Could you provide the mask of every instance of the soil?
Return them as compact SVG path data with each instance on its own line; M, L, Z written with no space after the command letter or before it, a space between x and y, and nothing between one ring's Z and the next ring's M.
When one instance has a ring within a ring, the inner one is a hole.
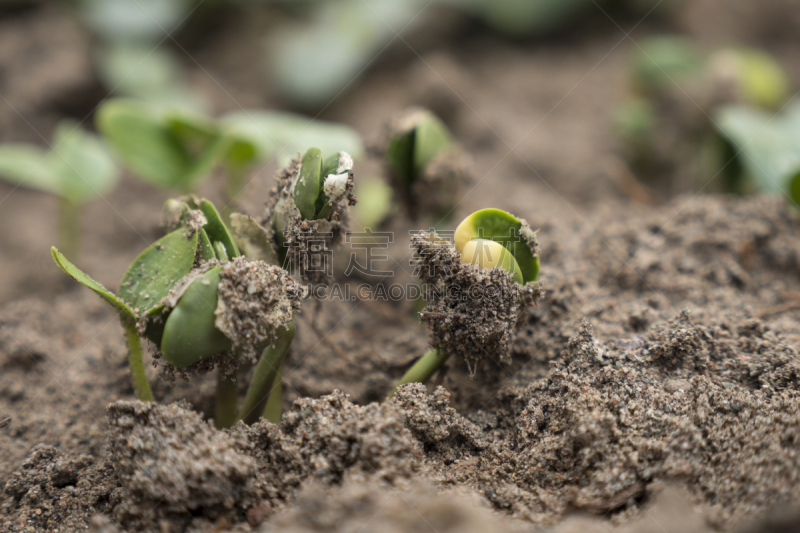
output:
M746 41L775 53L800 87L796 37L800 24L791 0L760 2L757 12L748 0L700 0L683 4L672 15L643 22L613 14L630 38L601 13L552 38L512 44L471 25L450 44L395 43L380 62L322 113L322 118L349 123L370 139L378 139L385 121L408 105L428 105L443 116L474 160L475 183L458 205L453 220L490 205L510 211L539 229L542 296L522 317L508 361L481 358L473 380L465 361L453 357L428 386L407 385L385 402L394 382L428 347L431 335L415 316L415 302L376 299L305 302L284 373L284 418L278 426L265 421L220 432L212 427L214 376L166 382L148 368L158 406L134 401L121 329L112 310L93 294L69 281L52 263L47 250L55 240L55 202L42 194L0 185L0 531L354 531L511 531L736 532L797 531L800 519L800 215L781 198L681 196L656 203L620 175L618 143L610 132L614 106L626 95L625 68L636 41L655 31L685 31L710 46ZM0 18L0 140L43 142L58 118L88 114L102 95L87 58L90 48L76 21L50 3L31 3ZM114 289L138 251L160 236L160 206L168 196L126 176L118 190L86 208L80 265L97 280ZM250 106L281 107L256 76L237 67L262 27L233 12L206 39L188 48L198 63L185 58L189 74L219 112ZM386 226L395 235L380 269L395 271L388 278L342 277L350 252L335 257L338 282L352 286L413 282L409 231L438 221L411 222L399 215ZM241 207L259 217L278 168L269 164L254 174ZM356 181L380 173L381 163L371 160L356 163ZM200 193L219 200L220 182L211 180Z

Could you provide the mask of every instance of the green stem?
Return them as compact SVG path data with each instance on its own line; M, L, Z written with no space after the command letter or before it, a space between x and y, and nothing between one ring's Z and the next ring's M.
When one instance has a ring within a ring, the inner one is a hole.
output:
M216 411L215 412L215 426L219 429L231 427L237 422L237 405L238 395L237 376L235 371L230 374L224 374L219 368L217 375Z
M142 348L136 325L123 320L122 324L125 330L126 339L128 350L128 361L131 372L132 383L136 395L141 401L150 402L155 401L152 391L145 372Z
M74 262L80 264L79 258L80 238L80 223L82 206L63 198L59 198L58 211L58 237L59 245L64 255L73 259Z
M448 358L448 354L440 355L436 349L431 349L425 354L404 374L390 394L389 397L393 396L400 385L417 382L424 383L441 367Z
M255 423L262 415L286 354L295 335L295 323L293 319L289 326L288 331L273 344L265 349L257 364L245 398L244 404L238 418L249 424Z
M279 423L282 415L283 387L282 388L283 361L279 368L271 389L270 394L262 415L266 419L275 424Z

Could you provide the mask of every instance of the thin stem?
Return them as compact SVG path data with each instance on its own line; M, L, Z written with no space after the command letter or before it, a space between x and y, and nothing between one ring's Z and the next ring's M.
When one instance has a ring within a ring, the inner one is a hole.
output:
M282 415L282 411L283 389L282 385L283 363L281 363L271 389L270 394L262 415L266 419L275 424L279 423Z
M219 429L231 427L237 422L237 404L238 396L237 375L235 370L230 374L224 374L221 368L219 369L217 375L216 411L215 412L215 426Z
M126 339L128 350L128 361L131 372L132 383L136 395L141 401L150 402L155 401L151 388L146 375L143 360L143 354L141 344L136 325L123 320L122 324L125 331Z
M287 353L295 334L295 323L294 318L289 326L288 331L273 344L265 348L257 364L245 398L244 404L238 418L249 424L255 423L262 415L284 358Z
M393 397L399 386L404 384L417 382L424 383L441 367L448 358L448 354L440 355L436 349L431 349L425 354L404 374L388 397Z
M59 198L58 211L58 237L59 245L64 255L72 259L75 263L80 264L79 260L80 246L80 223L82 206L63 198Z

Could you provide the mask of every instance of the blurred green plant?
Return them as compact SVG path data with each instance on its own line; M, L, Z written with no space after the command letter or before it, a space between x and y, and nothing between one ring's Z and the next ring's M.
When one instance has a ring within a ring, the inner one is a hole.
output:
M720 143L715 144L710 172L722 172L729 190L742 193L755 192L787 195L796 206L800 206L800 104L794 104L778 115L739 105L726 106L719 109L715 116Z
M212 204L194 197L186 197L179 200L170 200L165 206L165 224L170 232L151 245L136 258L123 277L118 295L111 293L72 264L54 247L51 252L56 263L64 272L99 295L117 311L125 332L128 348L128 358L135 394L143 401L155 401L145 371L140 337L145 337L156 345L162 358L174 368L218 366L217 392L215 422L218 427L231 427L238 419L252 424L265 410L280 367L294 336L294 312L299 306L299 285L280 267L243 258L233 236ZM241 410L237 409L237 367L248 358L257 364Z
M758 110L779 109L789 97L790 86L787 75L774 59L761 51L743 48L728 48L705 52L687 38L676 36L655 36L644 41L634 54L630 69L631 95L616 111L615 127L625 144L625 154L635 174L646 177L646 184L670 195L708 186L708 160L716 157L720 144L716 139L715 111L727 105L748 106L754 113ZM732 182L717 181L707 189L713 191L730 191Z
M255 110L237 112L216 119L178 107L156 106L145 101L126 99L111 99L101 104L96 116L97 127L110 142L128 168L143 180L163 189L192 192L219 167L223 167L226 178L225 194L231 203L239 196L246 184L247 174L254 165L271 157L296 152L299 146L318 145L350 149L359 156L364 151L360 137L354 130L342 125L313 120L293 114Z
M10 144L0 145L0 178L13 184L50 193L59 198L58 219L59 245L74 257L79 257L80 239L80 214L85 205L111 191L117 183L119 174L117 166L110 151L102 139L80 128L74 120L64 120L57 125L53 133L52 149L48 150L32 144Z
M387 126L385 156L391 180L411 217L416 218L420 212L434 218L449 218L454 207L461 198L464 188L472 180L471 160L455 141L445 124L429 111L421 108L410 108L397 115Z

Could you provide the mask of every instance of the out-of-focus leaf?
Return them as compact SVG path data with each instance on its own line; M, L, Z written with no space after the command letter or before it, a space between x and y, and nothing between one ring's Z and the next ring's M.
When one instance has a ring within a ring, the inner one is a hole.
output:
M385 219L392 213L394 206L392 201L393 191L392 187L384 181L380 179L372 179L370 180L360 180L355 186L355 193L359 200L358 204L352 208L352 214L355 222L360 228L376 230Z
M317 147L324 153L346 151L357 160L364 155L364 148L360 134L346 125L318 120L296 114L272 111L246 110L224 115L220 120L227 134L236 136L243 140L248 140L257 150L259 159L267 159L278 154L279 165L286 165L298 152L303 153L310 147Z
M12 183L39 190L60 196L62 193L61 178L56 167L53 163L56 156L37 146L25 144L8 144L0 146L0 178Z
M417 176L433 158L452 144L452 140L447 127L436 117L431 115L417 125L414 143L413 164Z
M285 97L302 106L317 108L325 105L352 82L381 48L403 30L407 31L424 20L425 16L419 16L424 3L417 0L343 0L335 2L326 2L313 12L310 21L305 24L284 25L271 35L267 43L268 66L270 78Z
M656 90L663 87L670 87L675 83L679 83L684 79L699 75L705 67L705 58L703 54L689 39L683 37L663 35L649 38L642 42L641 47L636 52L632 69L634 79L637 86L645 90Z
M738 85L739 92L746 102L751 104L769 109L779 109L790 95L790 83L786 73L778 62L770 55L758 50L742 48L720 50L711 57L712 68L727 76L732 76Z
M182 186L186 176L191 170L191 162L188 155L173 134L169 127L144 104L131 100L116 99L107 101L98 108L96 119L97 127L112 144L124 162L133 172L154 185L165 188L178 188Z
M784 192L789 194L800 174L800 106L794 105L783 115L777 116L754 109L749 106L725 106L717 114L718 133L732 145L733 150L740 162L746 178L752 181L760 191L770 193Z
M158 39L171 32L187 18L191 4L191 0L80 0L80 10L84 19L95 32L108 40L135 39Z
M109 149L102 139L81 129L73 121L62 121L56 128L54 136L54 150L56 157L52 157L52 162L60 171L62 196L77 204L81 204L105 194L114 188L119 176L117 166Z
M72 121L62 121L56 128L53 141L55 150L49 151L33 145L21 144L12 144L0 146L0 177L23 186L40 190L62 197L77 205L83 204L110 191L116 184L118 177L118 170L109 150L100 138L80 128Z

